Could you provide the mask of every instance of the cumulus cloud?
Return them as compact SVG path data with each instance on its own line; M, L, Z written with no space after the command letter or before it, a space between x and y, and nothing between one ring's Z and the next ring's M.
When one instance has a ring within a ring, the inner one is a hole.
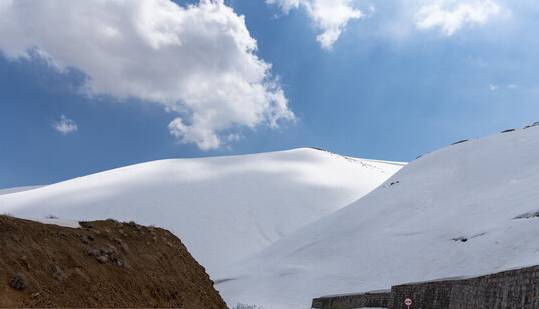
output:
M329 50L339 38L343 30L349 21L354 19L358 19L364 16L363 12L353 6L350 0L266 0L266 3L278 5L286 14L292 9L296 9L300 8L305 10L316 26L322 31L316 38L322 47Z
M67 135L76 132L78 129L76 122L70 119L68 119L65 115L61 115L60 120L57 121L53 123L53 128L57 131L63 135Z
M257 42L250 35L243 17L238 15L221 0L201 0L198 4L181 6L169 0L144 0L134 1L112 0L88 0L84 1L62 0L36 1L32 0L0 0L0 48L9 59L30 58L34 55L44 58L55 68L60 71L73 67L89 76L84 87L86 92L93 95L108 95L122 100L131 98L162 105L177 117L169 125L170 133L184 143L194 143L202 149L214 149L227 142L231 131L244 127L251 128L262 125L276 127L280 120L290 120L294 119L283 90L271 73L271 65L256 56Z
M486 24L492 17L501 13L502 9L498 4L491 0L457 1L443 1L443 0L421 6L416 15L416 28L423 30L435 28L439 28L445 35L450 36L465 26L470 25L481 25Z

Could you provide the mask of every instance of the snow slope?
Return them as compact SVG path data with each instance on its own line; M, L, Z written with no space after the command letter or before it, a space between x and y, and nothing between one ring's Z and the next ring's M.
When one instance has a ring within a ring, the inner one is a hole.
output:
M64 219L87 220L113 218L124 221L132 220L147 225L152 224L169 229L182 239L196 259L212 274L231 262L255 253L280 238L343 207L372 190L401 168L401 164L356 159L344 157L313 149L297 149L288 151L240 156L193 159L164 160L135 165L78 178L28 191L0 196L0 212L27 218L42 218L51 215Z
M26 191L34 189L41 187L42 186L23 186L21 187L17 187L2 189L0 189L0 195L15 193L20 192Z
M484 274L520 266L539 264L539 166L539 126L496 135L451 146L426 155L406 166L376 190L351 205L280 240L253 257L241 262L231 270L221 274L217 278L228 279L217 286L230 305L238 302L258 304L270 309L289 308L308 308L312 298L324 295L387 289L393 284L459 276Z

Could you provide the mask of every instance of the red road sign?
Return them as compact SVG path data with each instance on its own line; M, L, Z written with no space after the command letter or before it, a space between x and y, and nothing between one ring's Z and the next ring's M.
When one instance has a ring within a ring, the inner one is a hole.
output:
M404 301L404 304L409 307L410 306L411 306L413 302L412 301L410 298L406 298Z

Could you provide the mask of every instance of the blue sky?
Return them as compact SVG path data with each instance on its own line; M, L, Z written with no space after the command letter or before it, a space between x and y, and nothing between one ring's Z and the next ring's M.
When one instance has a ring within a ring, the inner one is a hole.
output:
M173 102L175 98L194 101L198 92L190 96L162 86L168 79L152 85L151 74L146 74L147 67L134 67L131 74L141 74L137 83L148 86L144 93L115 88L116 80L97 75L87 63L73 55L87 52L58 31L58 40L71 48L46 43L54 39L23 31L15 37L0 31L0 144L0 187L51 183L116 167L155 159L241 154L312 146L351 156L408 162L419 155L464 138L479 137L539 120L538 36L539 6L531 1L518 2L478 0L470 1L342 1L364 16L350 19L329 49L315 39L325 30L313 17L312 0L304 0L307 5L285 9L276 1L233 0L224 2L232 21L243 14L248 35L257 42L257 49L247 53L250 58L253 54L271 68L265 73L286 97L286 110L270 110L279 114L278 126L272 126L270 116L237 120L228 109L220 119L213 118L209 129L196 123L197 115L207 116L205 106L220 112L220 97L211 102L201 101L200 106ZM497 11L477 22L472 17L457 20L457 30L442 22L419 29L417 10L433 4L449 13L483 4L496 5ZM231 52L233 58L225 58L227 70L237 70L229 65L246 61L245 52ZM181 70L186 63L175 64L176 56L172 52L166 59L172 70ZM178 118L182 119L179 135L174 135L169 123ZM57 130L62 118L77 126ZM209 43L228 44L226 40L208 35ZM86 92L90 81L99 78L105 81ZM208 136L217 131L217 141L206 145ZM264 86L265 95L279 93L271 86ZM245 96L237 96L222 104L234 104ZM25 44L35 49L21 57ZM264 66L257 66L244 73L249 76ZM161 91L152 98L145 94L155 89ZM181 44L197 46L198 38ZM50 21L61 24L52 13ZM211 70L189 73L198 76ZM241 108L258 108L254 105L240 105ZM43 15L42 8L36 8L34 13ZM180 49L181 57L187 57L185 49ZM128 58L132 50L126 49L124 53ZM223 124L216 128L214 121ZM22 40L26 35L33 39ZM15 20L12 26L19 27Z

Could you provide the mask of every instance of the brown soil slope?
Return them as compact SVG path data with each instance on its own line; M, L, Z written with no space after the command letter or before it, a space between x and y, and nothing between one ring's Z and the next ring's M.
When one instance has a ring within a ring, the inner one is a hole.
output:
M0 307L170 307L190 309L225 309L226 306L203 267L194 260L180 240L166 230L125 223L119 223L112 220L82 223L83 228L76 229L38 223L4 216L0 216Z

